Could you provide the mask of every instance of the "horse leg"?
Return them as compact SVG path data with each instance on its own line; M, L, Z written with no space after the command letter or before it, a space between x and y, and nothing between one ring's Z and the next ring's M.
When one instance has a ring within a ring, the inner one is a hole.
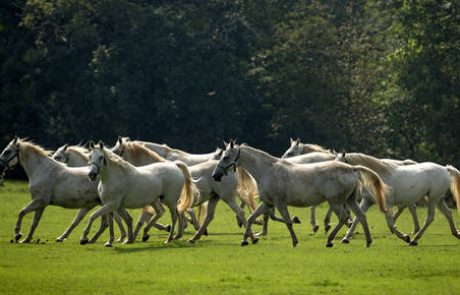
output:
M32 200L27 206L20 210L15 228L15 241L18 242L18 240L22 237L22 233L20 231L21 226L23 217L27 214L40 208L45 206L42 204L43 203L36 200Z
M397 237L408 243L410 242L410 237L406 234L404 234L398 231L394 223L394 219L392 214L390 213L392 212L386 212L385 215L388 227L392 233L396 234Z
M106 214L112 212L117 209L118 205L117 203L113 202L109 202L107 203L106 203L100 208L93 213L90 217L85 228L84 229L83 234L80 240L80 244L83 245L88 243L88 235L90 231L92 225L95 220L101 216Z
M313 232L316 233L318 231L319 227L316 222L316 206L311 206L310 209L310 222L312 229Z
M346 202L348 206L349 209L353 212L357 219L361 224L363 228L366 240L366 247L369 247L372 243L372 239L368 224L366 215L358 205L356 201L356 192L354 192L347 200ZM348 243L343 238L342 243Z
M359 221L357 217L355 217L352 224L348 230L345 236L342 240L342 243L349 243L349 241L353 234ZM365 214L369 208L373 205L367 198L363 198L361 201L360 206L359 206L361 211Z
M63 242L70 234L73 230L80 222L92 208L81 208L75 217L71 224L66 230L63 234L56 239L56 242Z
M133 219L129 213L125 208L121 208L118 210L118 214L115 214L116 217L119 213L119 217L121 216L125 222L127 226L127 232L128 230L127 237L128 237L126 241L123 242L123 244L130 244L134 242L134 239L132 227L132 223ZM121 224L121 219L120 222Z
M412 204L408 206L409 211L411 214L413 221L414 225L414 229L413 234L416 234L420 229L420 227L416 211L416 204Z
M102 216L101 215L100 220L101 220L99 229L97 231L94 235L88 242L90 244L91 244L95 243L100 236L105 230L109 225L108 222L108 218L107 214Z
M453 220L452 214L452 210L450 210L442 198L437 205L438 208L443 214L446 218L449 224L451 231L451 232L455 237L460 239L460 233L457 229Z
M326 247L333 247L333 241L335 237L339 231L346 222L348 217L342 205L343 204L329 203L330 207L330 208L337 216L339 221L337 225L334 228L329 235L327 240Z
M174 233L176 224L178 217L178 213L176 209L176 206L169 206L170 213L172 222L171 225L171 230L166 241L165 242L166 244L171 242L174 238ZM184 230L179 227L179 229L178 236L183 234L179 231ZM180 218L183 219L183 215L181 214ZM182 222L181 220L180 222Z
M247 240L247 239L250 235L254 244L258 242L258 238L253 235L251 229L252 225L257 217L261 215L262 214L266 213L269 208L268 205L263 202L261 202L254 212L252 212L247 221L247 224L243 235L243 239L241 243L241 246L245 246L249 244Z
M330 222L333 211L330 207L329 207L326 213L326 217L325 215L324 221L325 233L327 233L330 229L331 227Z
M38 224L44 211L45 207L41 207L36 210L35 211L35 212L32 224L29 232L25 239L19 242L21 243L29 243L31 240Z
M188 208L186 211L189 215L191 219L191 222L194 227L194 228L196 231L200 229L200 225L197 218L195 213L193 209L192 208ZM202 206L204 205L199 205Z
M189 242L192 243L200 239L207 227L213 219L214 217L216 207L220 198L216 195L209 199L208 204L208 206L206 216L204 221L200 228L190 240L189 238ZM238 208L239 208L237 204L235 203Z
M289 231L291 236L292 244L293 247L296 247L298 243L298 240L293 229L292 223L287 206L288 205L280 202L277 202L276 206L281 215L282 216Z
M426 218L425 223L421 228L415 235L413 239L411 240L409 244L412 246L416 246L418 244L417 242L422 236L431 223L433 222L435 214L435 209L437 204L431 203L429 203L428 206L427 210L427 214Z
M246 227L247 225L247 221L245 217L244 211L239 208L234 198L230 197L231 198L222 198L223 201L234 211L236 215L238 220ZM255 237L251 231L250 236L254 242Z
M118 226L120 231L120 236L117 240L117 242L123 242L127 236L127 234L124 228L121 216L120 217L119 213L114 213L113 215L114 219Z
M113 211L107 214L107 218L109 227L109 238L107 242L106 242L104 246L107 247L112 247L113 245L114 237L115 237L114 233L113 220L113 215L114 215Z
M268 213L264 213L263 216L263 223L262 232L256 233L255 236L256 237L258 238L262 236L266 236L268 233L268 229L269 215Z

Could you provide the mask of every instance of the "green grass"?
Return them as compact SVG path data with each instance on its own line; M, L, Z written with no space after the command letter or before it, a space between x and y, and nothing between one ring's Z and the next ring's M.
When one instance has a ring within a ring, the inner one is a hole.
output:
M10 243L18 211L30 201L26 183L18 182L7 182L0 193L0 294L167 294L231 294L329 294L460 294L460 241L450 235L446 220L437 211L437 217L417 247L410 247L390 234L386 227L383 215L373 208L367 213L375 244L365 249L364 235L358 234L349 245L340 244L338 239L333 248L325 248L326 236L321 232L311 235L307 209L291 208L291 214L301 216L302 224L294 226L300 242L296 249L291 247L289 233L283 224L270 222L269 236L261 239L257 245L240 247L242 230L236 226L235 217L224 204L219 204L215 219L209 228L210 235L191 246L185 241L193 234L189 227L184 240L168 245L163 244L167 234L151 229L152 236L146 244L138 240L132 245L116 245L112 248L105 248L106 233L95 245L78 245L85 220L64 243L54 243L55 238L61 234L69 224L77 211L48 206L36 231L33 243L27 245ZM409 216L406 211L398 222L398 228L410 233L412 227ZM26 235L31 221L32 213L24 219L22 232ZM318 211L319 218L323 218L326 207L322 206ZM170 218L165 216L161 221L168 224ZM425 209L419 211L420 218L424 218ZM138 211L132 211L135 219L138 215ZM458 224L458 214L454 216Z

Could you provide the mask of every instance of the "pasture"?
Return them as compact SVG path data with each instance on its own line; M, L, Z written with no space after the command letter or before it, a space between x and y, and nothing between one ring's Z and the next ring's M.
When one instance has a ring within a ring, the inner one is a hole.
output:
M193 234L191 226L187 228L184 239L164 246L167 233L151 229L151 239L144 243L138 239L133 245L122 245L115 243L113 248L103 247L109 233L105 232L96 244L81 246L79 242L87 216L64 243L56 243L55 238L59 236L70 223L77 211L51 206L47 208L34 236L33 242L29 244L11 244L18 211L30 201L26 182L6 181L0 192L0 294L156 294L195 294L199 293L216 294L329 294L460 294L460 241L451 235L445 218L437 211L436 218L417 247L410 247L389 233L383 215L375 207L370 209L367 215L374 242L370 248L366 248L362 228L358 226L358 233L349 245L340 244L340 238L345 235L344 229L339 233L333 248L326 248L322 224L319 232L312 235L308 219L309 210L289 207L291 214L301 217L302 224L293 226L299 238L298 248L292 248L290 237L285 225L269 221L269 237L263 237L257 245L240 246L243 230L237 227L235 217L228 207L219 203L214 220L208 228L210 234L191 246L187 241ZM407 211L397 221L398 229L408 233L412 232L412 221ZM27 233L33 213L25 217L22 229L23 234ZM324 204L317 209L317 219L322 219L327 208ZM424 221L426 208L418 208L419 220ZM170 223L168 213L159 222ZM455 211L454 218L458 227L460 218ZM131 210L132 215L136 219L140 211ZM257 232L261 227L254 224L254 228Z

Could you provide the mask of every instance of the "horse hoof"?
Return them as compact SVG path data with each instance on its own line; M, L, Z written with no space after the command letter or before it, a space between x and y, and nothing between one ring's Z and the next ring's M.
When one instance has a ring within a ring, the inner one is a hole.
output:
M196 240L192 238L188 240L190 242L188 243L195 244L196 242Z
M366 248L369 248L371 246L372 242L373 241L369 241L367 242L366 243Z
M171 232L172 227L170 226L172 225L167 225L165 229L165 231L170 232Z
M254 237L252 240L252 244L257 244L259 240L257 237Z
M21 239L22 235L23 234L19 233L15 235L15 241L17 242Z
M203 235L208 236L208 232L206 228L203 233Z
M293 241L292 243L292 247L295 248L296 248L297 244L298 246L298 241Z
M455 237L459 239L460 239L460 232L455 233L453 234L454 236Z
M249 245L249 242L247 240L243 240L241 243L241 246L245 246Z
M328 241L326 245L326 247L330 248L333 247L334 244L330 241Z
M312 229L313 233L315 233L319 230L319 226L317 225L315 225Z
M238 221L237 224L240 229L243 225L243 223Z
M151 237L149 236L151 235L147 234L142 237L142 241L145 242Z
M325 227L325 233L326 233L332 228L330 227L332 226L328 225L326 226Z
M346 238L343 238L341 241L341 243L345 244L349 244L350 242L350 240Z
M173 240L178 240L182 238L182 235L178 235L174 236Z
M56 242L61 243L64 241L64 238L58 238L57 237Z
M409 245L412 246L417 246L418 245L417 241L410 241Z
M108 242L103 245L106 247L113 247L112 243Z
M81 239L80 241L80 245L83 245L88 244L89 240L87 239Z
M18 243L25 244L30 243L30 239L25 239L21 241Z
M406 234L403 235L403 239L406 243L410 243L411 241L410 242L410 237Z
M296 216L294 216L291 221L293 224L301 224L301 220Z

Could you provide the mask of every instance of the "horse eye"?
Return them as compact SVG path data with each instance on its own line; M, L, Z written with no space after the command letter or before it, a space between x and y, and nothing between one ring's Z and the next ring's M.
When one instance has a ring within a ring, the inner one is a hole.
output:
M224 156L223 158L226 162L229 158L228 156Z

